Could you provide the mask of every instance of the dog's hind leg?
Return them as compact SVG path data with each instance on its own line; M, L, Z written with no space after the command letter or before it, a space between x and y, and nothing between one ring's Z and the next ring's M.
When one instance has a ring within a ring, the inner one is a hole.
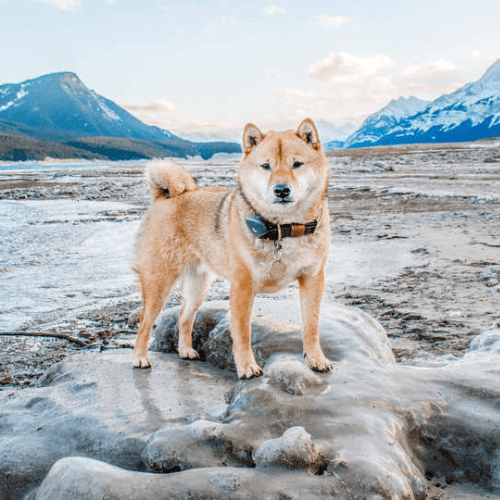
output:
M174 272L167 272L163 273L158 270L155 274L139 274L142 290L143 309L141 316L137 338L133 354L133 366L137 368L147 368L151 367L151 363L148 353L149 341L152 329L155 321L162 309L178 277L178 273Z
M192 348L192 330L195 317L198 310L203 303L207 295L212 278L212 273L202 264L197 262L191 264L183 271L180 282L183 300L179 315L179 332L178 351L181 358L188 359L194 359L199 358L199 354Z

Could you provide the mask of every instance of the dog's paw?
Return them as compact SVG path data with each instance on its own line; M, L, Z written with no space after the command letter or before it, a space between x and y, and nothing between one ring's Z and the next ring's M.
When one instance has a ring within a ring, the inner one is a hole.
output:
M179 356L183 359L189 359L193 360L195 359L199 359L200 357L199 353L195 350L191 348L179 348Z
M327 372L332 371L333 363L329 360L321 353L314 356L309 355L305 354L306 361L309 368L314 371L321 372Z
M263 375L263 371L256 362L252 362L250 363L242 363L237 366L238 379L249 379Z
M137 355L136 357L134 354L133 361L133 367L135 368L139 368L144 369L151 368L152 364L150 359L149 356L141 356Z

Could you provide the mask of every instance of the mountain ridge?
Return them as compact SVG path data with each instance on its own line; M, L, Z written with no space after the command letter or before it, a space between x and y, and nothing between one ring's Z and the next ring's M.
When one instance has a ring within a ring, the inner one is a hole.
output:
M142 139L161 139L177 137L169 132L145 124L112 101L87 88L74 72L58 72L27 80L18 84L8 84L0 85L0 118L32 127L39 130L40 135L60 137L76 135L122 137Z
M72 143L70 147L74 148L77 141L87 151L89 141L101 156L103 151L107 151L108 158L112 160L130 159L140 157L150 158L153 152L161 157L197 155L208 158L219 152L233 153L242 151L239 144L227 142L196 143L181 138L166 130L146 124L112 101L87 88L74 72L59 72L40 76L15 84L0 85L0 131L12 136L9 141L11 148L0 151L0 159L9 159L24 156L19 151L27 141L23 136L51 143L67 144ZM30 157L36 154L30 149ZM55 148L57 155L61 148ZM82 142L82 137L88 140ZM12 148L16 150L14 155Z
M350 148L397 144L444 142L463 142L500 136L500 59L497 59L477 81L468 83L451 93L442 95L414 113L398 116L394 115L385 128L377 121L377 117L387 106L367 118L360 128L347 138L345 146Z

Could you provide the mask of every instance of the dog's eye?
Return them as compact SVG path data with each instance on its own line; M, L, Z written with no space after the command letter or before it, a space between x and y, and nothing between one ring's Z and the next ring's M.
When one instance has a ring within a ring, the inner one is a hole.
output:
M303 162L297 161L296 160L293 164L293 168L296 169L297 169L303 166Z
M262 164L261 163L260 167L265 170L270 170L271 166L270 167L270 163L267 162Z

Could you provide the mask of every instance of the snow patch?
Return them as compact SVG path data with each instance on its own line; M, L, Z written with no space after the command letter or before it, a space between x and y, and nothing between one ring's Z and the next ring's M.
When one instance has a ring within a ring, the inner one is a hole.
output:
M16 99L19 100L28 95L28 93L29 92L25 91L24 86L21 86L21 88L16 95Z
M110 121L121 121L121 118L114 112L100 99L98 101L99 107L104 114L104 117Z
M16 100L8 102L6 105L0 107L0 111L4 111L4 110L8 109L14 105L16 101L14 101Z
M18 104L18 100L19 101L23 98L28 95L28 92L24 89L24 85L22 85L19 91L16 93L15 98L11 100L2 106L0 106L0 111L4 111ZM0 95L6 95L9 93L9 89L0 89L1 94Z

